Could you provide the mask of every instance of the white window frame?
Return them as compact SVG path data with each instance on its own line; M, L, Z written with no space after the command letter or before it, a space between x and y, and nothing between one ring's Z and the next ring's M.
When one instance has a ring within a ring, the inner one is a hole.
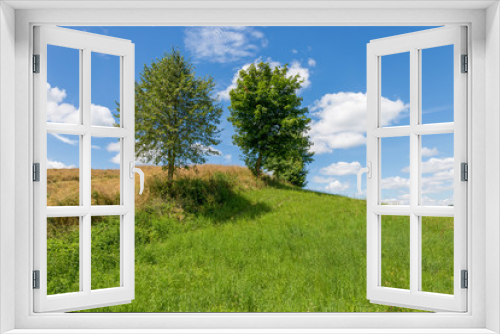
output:
M486 333L500 331L500 231L498 222L500 218L500 176L498 172L500 157L499 113L500 107L500 14L497 1L436 1L430 2L404 1L392 2L378 1L362 2L334 1L330 3L310 1L285 2L277 1L234 4L222 4L212 0L202 3L144 2L82 1L77 3L40 1L35 2L7 1L0 4L0 98L0 181L2 185L0 192L0 297L0 331L16 329L15 333L36 333L38 329L61 329L65 334L81 328L96 333L124 329L129 333L153 329L194 328L201 330L224 329L217 332L254 332L337 332L348 328L350 333L361 332L416 332L410 328L419 328L421 332L451 332ZM431 26L454 24L468 25L469 39L470 75L468 79L469 131L470 173L468 214L470 243L468 247L469 288L467 313L403 314L340 313L282 314L33 314L31 285L32 255L32 184L30 180L32 149L32 88L31 65L32 28L34 24L83 25L389 25ZM12 190L3 185L15 186L15 199L11 200ZM13 147L9 135L14 135L15 143ZM131 4L136 9L123 9ZM9 5L20 8L15 12ZM13 203L15 211L8 209Z

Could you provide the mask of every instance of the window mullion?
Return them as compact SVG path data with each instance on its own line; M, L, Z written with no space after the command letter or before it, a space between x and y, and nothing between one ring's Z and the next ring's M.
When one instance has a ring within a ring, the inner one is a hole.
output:
M81 180L83 206L90 209L91 203L91 131L90 133L91 117L91 50L87 48L82 51L82 70L81 95L81 109L82 125L89 130L82 136L81 164L82 182ZM83 225L81 239L81 262L80 262L83 291L89 293L91 290L91 216L89 211L83 216L82 221Z
M420 183L419 170L419 159L420 153L419 136L414 132L415 128L418 124L418 120L420 95L420 63L419 50L414 48L410 50L410 142L410 207L411 211L410 216L410 291L413 293L418 292L420 284L421 268L420 254L421 256L420 227L419 217L413 212L414 208L418 206L419 202L419 187Z

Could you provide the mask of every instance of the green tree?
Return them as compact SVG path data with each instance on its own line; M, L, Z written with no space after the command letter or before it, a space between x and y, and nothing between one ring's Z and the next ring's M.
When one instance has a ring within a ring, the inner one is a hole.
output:
M305 165L313 161L312 157L313 153L309 152L310 143L302 143L302 145L296 145L287 152L285 156L275 157L270 157L267 159L266 166L267 169L273 171L273 175L278 179L285 180L297 186L303 187L307 184L306 179L308 171ZM308 137L302 137L300 140L307 141Z
M197 77L194 68L179 51L172 49L171 53L166 53L162 59L157 59L149 66L145 65L140 80L136 85L136 153L139 158L157 165L162 164L164 169L168 169L168 180L172 182L175 168L204 163L207 155L217 155L221 153L212 147L218 144L220 117L223 111L214 95L215 84L212 77Z
M302 81L298 75L292 77L288 73L288 66L271 68L268 63L262 62L256 65L252 64L246 69L240 71L235 88L229 92L231 101L229 121L233 124L236 133L233 137L233 142L240 147L244 155L246 164L257 176L261 175L263 169L273 172L275 176L280 177L297 185L304 186L307 173L305 166L312 161L312 154L308 151L311 144L309 137L305 134L309 127L310 120L307 116L308 108L301 106L302 98L297 95L297 91L301 88Z

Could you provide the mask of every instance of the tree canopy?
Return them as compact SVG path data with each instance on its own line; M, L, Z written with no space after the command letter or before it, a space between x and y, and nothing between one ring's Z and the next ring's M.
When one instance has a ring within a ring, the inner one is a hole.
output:
M268 63L262 62L256 65L252 64L246 69L240 70L235 88L229 92L231 101L229 121L233 124L236 132L232 141L242 149L246 164L257 176L261 175L263 169L274 173L277 177L281 177L299 186L304 186L307 173L306 164L311 163L313 153L308 151L311 144L309 137L305 134L309 127L310 120L307 116L308 108L301 106L302 98L296 93L301 87L302 81L298 75L290 76L288 66L272 68Z
M215 83L212 77L197 77L193 66L179 51L172 49L171 53L166 53L162 58L152 62L149 66L145 65L135 89L136 97L136 155L145 162L151 162L157 165L162 164L164 168L168 168L168 179L172 181L175 168L204 163L207 155L217 155L221 153L212 147L219 144L219 126L222 109L213 93L215 87Z

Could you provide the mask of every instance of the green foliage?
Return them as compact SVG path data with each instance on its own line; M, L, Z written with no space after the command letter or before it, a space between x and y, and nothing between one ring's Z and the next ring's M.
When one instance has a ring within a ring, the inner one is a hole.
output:
M273 176L280 180L286 181L296 186L303 187L307 184L306 179L308 171L304 166L312 161L312 153L308 152L309 144L304 142L308 141L308 138L302 136L303 143L294 150L289 151L285 156L278 157L272 156L267 159L266 163L266 167L273 172Z
M97 217L93 216L91 220L91 285L92 289L100 289L116 287L120 286L120 216L109 216Z
M206 162L206 156L220 154L211 146L219 144L218 140L220 117L223 111L213 94L216 85L212 77L196 77L194 68L179 51L174 49L162 58L152 62L150 66L145 65L140 80L136 85L136 154L143 160L168 167L171 182L175 168L192 164L200 164Z
M215 173L206 179L186 177L182 177L176 180L169 185L167 180L158 176L153 177L149 183L151 193L155 196L159 196L164 199L172 200L185 211L189 213L206 213L213 212L218 209L231 199L234 194L235 185L234 180L224 173Z
M272 68L268 63L261 62L257 66L253 63L248 69L240 71L236 87L229 93L231 100L229 121L233 124L236 133L233 137L233 142L240 147L244 155L246 165L257 175L261 175L262 169L271 171L285 180L301 187L305 185L305 177L307 173L305 166L312 161L312 154L308 151L311 144L305 133L309 128L310 119L306 116L308 109L301 106L302 98L297 95L297 91L301 88L301 81L298 75L294 76L288 76L288 66Z
M47 218L47 233L48 237L47 242L47 288L48 294L56 294L72 292L79 292L79 264L80 260L79 247L79 217L56 217L54 218Z

